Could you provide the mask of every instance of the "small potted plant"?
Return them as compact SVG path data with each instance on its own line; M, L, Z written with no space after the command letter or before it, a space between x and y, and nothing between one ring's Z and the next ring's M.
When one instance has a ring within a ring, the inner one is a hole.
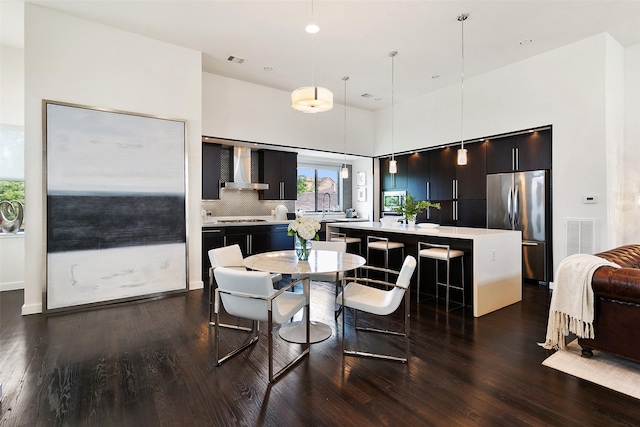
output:
M411 194L407 193L404 203L399 206L395 208L396 213L402 214L406 221L408 225L415 225L416 218L417 214L426 209L432 207L436 209L440 209L440 203L431 203L430 201L418 200L414 197Z

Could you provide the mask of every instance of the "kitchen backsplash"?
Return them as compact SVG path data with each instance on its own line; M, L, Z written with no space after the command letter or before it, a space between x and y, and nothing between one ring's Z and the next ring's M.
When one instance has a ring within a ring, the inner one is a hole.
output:
M282 204L291 212L295 211L295 201L283 201L259 200L259 195L257 191L244 191L221 189L219 200L214 200L202 201L202 210L211 212L211 216L269 216L276 206Z

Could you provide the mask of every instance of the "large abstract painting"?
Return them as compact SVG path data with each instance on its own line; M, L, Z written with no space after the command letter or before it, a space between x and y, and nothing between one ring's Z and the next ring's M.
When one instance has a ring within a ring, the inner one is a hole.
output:
M46 253L47 257L46 288L46 310L60 310L133 299L187 289L187 276L185 146L185 122L136 114L99 109L44 100L46 200Z

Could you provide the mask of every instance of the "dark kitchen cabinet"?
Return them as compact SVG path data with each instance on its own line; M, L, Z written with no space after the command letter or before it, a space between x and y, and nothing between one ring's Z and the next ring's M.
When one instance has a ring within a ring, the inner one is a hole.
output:
M269 184L269 189L260 191L260 200L297 200L297 153L268 150L261 150L259 153L259 182Z
M206 200L215 199L219 199L219 184L221 176L221 146L216 144L202 142L202 199Z
M270 233L270 245L269 250L273 251L282 250L290 250L294 248L294 240L293 236L287 236L288 228L288 224L282 224L280 225L272 225Z
M270 240L269 241L270 226L235 226L231 227L227 227L225 237L225 246L229 246L234 244L238 244L244 257L259 253L265 252L269 250Z
M487 157L487 173L505 173L515 171L523 171L547 169L551 170L551 130L547 129L508 137L498 138L487 141L486 155Z
M486 199L462 199L457 201L456 226L461 227L469 227L482 228L486 227Z
M389 174L389 165L392 157L380 159L380 164L381 184L382 190L407 190L408 164L407 155L402 155L400 156L394 156L397 163L397 174Z
M207 252L211 249L217 248L225 246L225 229L220 227L207 227L202 229L202 277L204 282L208 281L208 269L211 267Z
M465 145L465 147L468 151L468 161L467 165L460 166L456 165L457 195L457 199L463 200L468 199L486 199L486 147L487 143L483 141Z
M430 178L428 187L429 191L428 198L433 201L451 200L455 199L455 193L454 182L456 178L457 148L450 147L440 149L432 150L430 154Z
M407 182L407 192L419 200L429 200L430 196L427 191L428 183L430 179L430 151L425 151L408 155L407 162L408 175Z

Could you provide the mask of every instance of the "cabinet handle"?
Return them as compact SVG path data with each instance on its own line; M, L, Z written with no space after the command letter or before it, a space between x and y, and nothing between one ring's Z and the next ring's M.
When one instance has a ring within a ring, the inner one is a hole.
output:
M222 230L218 229L214 229L210 230L205 230L204 233L221 233Z
M427 200L431 200L430 189L430 181L426 181L426 194Z
M227 235L223 236L223 246L227 246L227 236L225 236Z
M246 235L246 242L247 254L252 254L252 235L248 235L250 234Z
M515 148L512 148L512 171L515 171Z
M280 181L279 186L280 195L279 196L280 199L284 199L284 187L285 183L282 181Z
M519 170L519 149L517 146L515 149L515 170Z

